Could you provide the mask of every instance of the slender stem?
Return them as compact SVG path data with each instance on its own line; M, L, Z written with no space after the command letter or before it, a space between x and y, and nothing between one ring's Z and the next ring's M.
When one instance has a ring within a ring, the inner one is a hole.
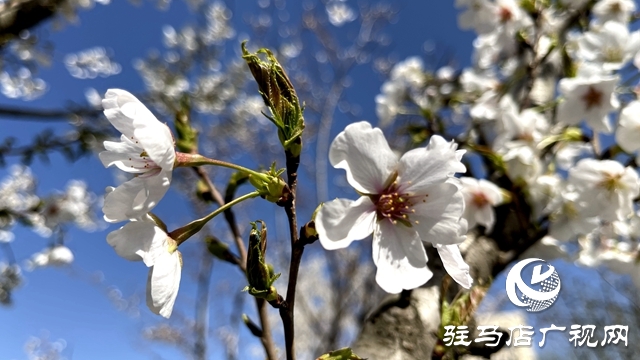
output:
M281 318L283 322L285 337L285 342L286 356L287 360L295 360L295 348L294 337L295 333L294 322L294 313L296 290L297 280L300 263L304 249L304 244L301 244L298 237L296 207L297 170L299 165L300 157L293 154L285 150L286 159L288 183L291 193L290 199L284 206L287 215L289 226L291 249L291 253L288 284L285 305L279 308Z
M243 240L233 214L232 208L225 211L225 218L233 235L234 242L237 249L240 262L239 265L244 274L245 270L246 258L247 255ZM207 172L201 167L193 167L194 170L198 175L206 184L213 199L219 206L223 206L226 203L232 201L232 196L235 194L231 194L231 198L223 198L211 180Z
M176 157L175 167L195 167L205 165L210 165L224 167L236 170L252 175L256 176L261 177L265 176L265 174L243 167L239 165L215 159L208 158L199 154L189 154L185 153L177 152Z
M200 219L195 220L186 225L171 232L169 236L176 241L178 245L179 245L198 232L203 228L206 223L221 213L235 205L243 201L256 197L260 195L258 191L254 191L237 198L232 201L221 206L211 213Z

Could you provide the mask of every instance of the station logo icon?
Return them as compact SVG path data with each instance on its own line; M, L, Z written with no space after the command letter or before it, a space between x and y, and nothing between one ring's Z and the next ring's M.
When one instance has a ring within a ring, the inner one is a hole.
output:
M561 282L558 274L554 267L542 259L534 258L528 258L520 261L513 266L507 275L506 284L506 290L508 297L513 304L520 307L525 307L528 312L538 312L546 309L552 305L557 299L561 286ZM531 267L530 264L534 264L531 274L530 280L528 283L523 280L523 273L528 273Z

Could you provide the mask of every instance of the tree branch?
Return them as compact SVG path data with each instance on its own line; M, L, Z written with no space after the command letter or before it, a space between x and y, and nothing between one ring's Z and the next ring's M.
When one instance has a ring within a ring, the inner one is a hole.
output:
M102 109L89 108L67 109L29 109L4 106L0 108L0 119L5 120L33 121L38 122L67 121L67 119L81 117L95 117L102 113Z
M0 7L0 47L4 47L7 43L17 36L23 31L36 26L53 16L65 2L65 0L12 0L4 2Z

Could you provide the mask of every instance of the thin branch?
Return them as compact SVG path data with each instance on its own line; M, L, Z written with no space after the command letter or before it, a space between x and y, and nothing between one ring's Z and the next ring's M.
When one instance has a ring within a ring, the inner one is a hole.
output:
M68 109L30 109L4 106L0 108L0 120L32 121L35 122L45 122L66 121L75 117L95 117L102 113L101 109L90 108Z

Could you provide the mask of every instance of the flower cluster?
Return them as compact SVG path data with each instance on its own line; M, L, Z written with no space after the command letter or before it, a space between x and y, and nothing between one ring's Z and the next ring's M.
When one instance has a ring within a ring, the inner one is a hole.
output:
M175 241L149 217L148 213L153 209L168 190L171 180L176 154L172 135L168 127L158 121L155 117L138 99L128 92L117 89L109 89L103 101L104 114L114 127L122 133L120 142L104 141L105 150L98 155L105 167L115 166L119 169L135 175L132 179L109 191L105 198L103 210L105 221L113 223L130 220L126 225L108 235L107 240L121 257L134 261L143 261L146 266L150 267L147 288L147 305L155 313L168 318L171 314L177 295L181 277L182 259Z
M634 231L638 222L636 200L640 192L637 166L640 162L640 104L636 73L640 67L640 31L630 31L630 23L637 4L631 0L566 0L554 2L503 0L457 0L455 4L461 11L458 21L461 28L475 31L473 66L458 70L445 66L434 72L426 70L419 58L411 57L395 65L376 99L379 124L397 127L409 132L414 145L422 144L435 134L451 131L450 136L462 140L474 156L483 159L477 179L463 177L461 181L465 205L463 216L471 229L480 224L485 234L494 231L495 218L494 207L510 202L514 191L531 211L523 220L543 229L555 241L579 241L584 265L611 262L612 253L621 254L620 263L639 254L633 240L640 240L640 232ZM417 117L425 118L430 125L426 127L398 121ZM545 241L560 247L560 242Z
M84 230L89 231L95 230L99 225L94 213L97 202L96 196L87 190L87 186L84 182L77 180L68 181L66 192L58 192L46 197L41 197L36 194L36 181L28 167L14 165L10 169L10 174L0 184L0 243L4 243L8 246L16 239L11 229L18 223L23 224L42 236L51 239L51 243L43 250L32 255L25 263L25 267L29 270L46 266L63 266L71 264L74 259L72 251L62 243L64 239L64 233L69 225L74 225ZM10 266L1 268L9 274L19 275L20 267L12 257ZM15 287L7 285L4 294L0 294L0 298L4 297L9 302L10 291ZM7 280L9 285L15 283ZM7 279L12 278L7 274Z
M84 50L77 53L69 54L64 59L65 65L71 76L81 79L92 79L98 77L96 76L106 77L119 74L121 70L121 66L112 60L104 47L96 47Z

